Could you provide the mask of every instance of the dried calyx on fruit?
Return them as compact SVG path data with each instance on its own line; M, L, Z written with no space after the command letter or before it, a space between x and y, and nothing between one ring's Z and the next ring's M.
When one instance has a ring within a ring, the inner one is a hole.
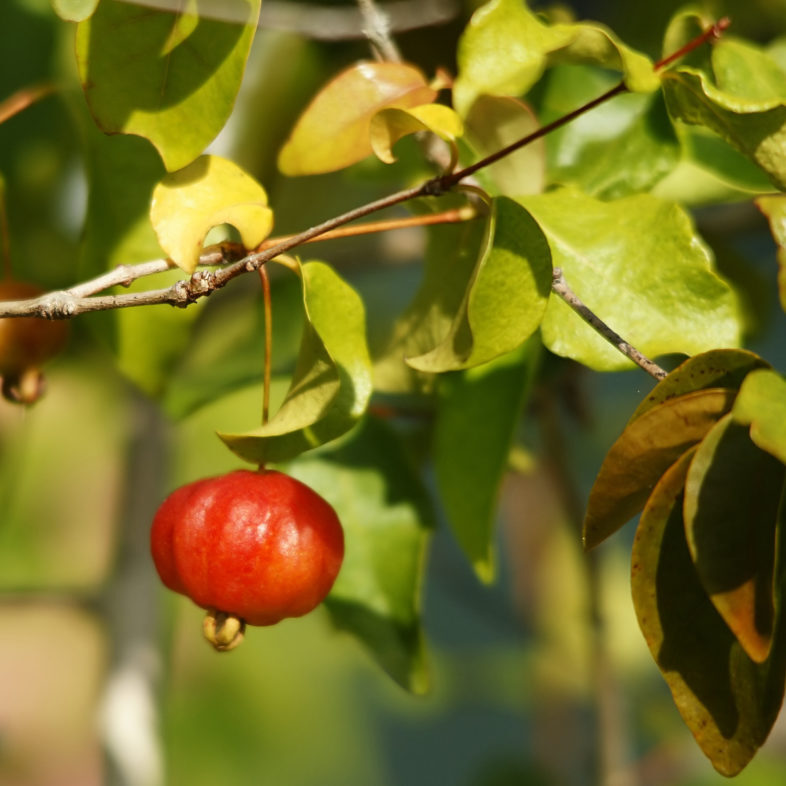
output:
M276 470L237 470L225 475L199 480L179 488L167 498L156 513L151 530L151 552L161 581L171 590L183 594L208 611L203 630L207 639L219 651L233 649L242 639L246 624L262 626L275 624L284 618L302 616L316 607L328 595L341 567L344 551L343 529L334 510L322 497L300 481Z
M66 341L69 326L66 322L35 317L0 317L0 376L2 380L2 395L8 400L16 403L31 404L38 400L43 393L44 381L40 367L47 360L61 351ZM0 301L34 298L42 294L43 290L31 283L10 279L0 280Z

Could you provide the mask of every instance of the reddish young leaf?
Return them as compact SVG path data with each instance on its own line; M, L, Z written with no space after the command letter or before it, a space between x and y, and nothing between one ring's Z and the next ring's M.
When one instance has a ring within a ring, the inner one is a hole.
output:
M350 67L337 76L322 89L304 111L279 155L278 164L281 171L290 176L323 173L338 170L361 160L372 153L370 134L371 119L379 110L391 107L409 108L433 102L436 92L429 86L423 74L415 67L401 63L360 62Z

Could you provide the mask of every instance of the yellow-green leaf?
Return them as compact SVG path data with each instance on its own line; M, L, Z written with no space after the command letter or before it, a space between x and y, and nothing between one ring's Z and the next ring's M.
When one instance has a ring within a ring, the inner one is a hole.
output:
M772 370L758 370L750 374L743 383L732 413L736 422L750 426L750 436L754 443L786 464L786 379Z
M768 219L772 235L777 247L777 254L778 270L777 277L780 303L782 309L786 312L786 196L780 195L776 196L767 196L756 198L755 203Z
M150 217L162 248L177 265L189 274L195 270L205 237L212 227L225 223L234 226L240 234L243 245L250 250L258 245L271 232L273 219L264 188L234 163L216 156L203 156L186 167L165 177L154 189Z
M303 112L279 155L278 162L280 171L289 176L323 173L338 170L361 160L373 152L369 134L372 117L383 108L408 108L431 103L437 94L428 84L422 72L413 66L402 63L362 62L354 65L339 74L320 91Z
M372 148L377 157L385 163L393 163L396 159L392 152L392 147L402 137L424 131L428 131L435 134L447 142L453 142L463 134L463 124L457 113L451 108L438 104L427 104L407 109L391 108L380 110L371 118L370 129L370 139Z

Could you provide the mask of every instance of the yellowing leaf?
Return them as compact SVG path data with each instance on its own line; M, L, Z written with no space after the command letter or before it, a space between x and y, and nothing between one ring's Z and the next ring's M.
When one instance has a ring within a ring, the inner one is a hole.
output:
M548 25L526 7L522 0L492 0L476 11L462 37L458 49L459 74L454 87L454 103L460 114L464 117L480 94L519 96L527 92L538 80L547 66L559 63L593 63L620 71L628 88L633 91L651 91L657 89L659 83L650 61L621 42L612 32L601 25L586 23Z
M372 117L383 108L409 108L430 103L437 97L421 72L413 66L401 63L383 63L363 62L354 65L339 74L322 89L304 111L279 155L278 164L281 171L289 176L322 173L338 170L361 160L373 152L369 132Z
M212 227L227 223L237 228L246 249L256 247L272 230L272 211L267 206L267 196L263 187L231 161L215 156L202 156L187 167L166 176L154 189L150 217L162 248L177 265L189 274L195 270L205 237Z
M389 108L381 110L371 118L370 129L370 141L374 152L384 163L393 163L396 159L392 152L393 145L402 137L424 131L431 132L448 142L452 142L463 133L463 124L457 113L449 107L437 104L428 104L407 109Z

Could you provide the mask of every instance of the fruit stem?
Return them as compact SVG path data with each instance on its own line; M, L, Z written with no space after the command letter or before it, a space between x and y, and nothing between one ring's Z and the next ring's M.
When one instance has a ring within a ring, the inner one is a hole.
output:
M262 265L258 270L262 285L265 335L265 345L263 379L262 425L267 425L269 418L270 392L272 355L272 304L270 283L266 265Z

